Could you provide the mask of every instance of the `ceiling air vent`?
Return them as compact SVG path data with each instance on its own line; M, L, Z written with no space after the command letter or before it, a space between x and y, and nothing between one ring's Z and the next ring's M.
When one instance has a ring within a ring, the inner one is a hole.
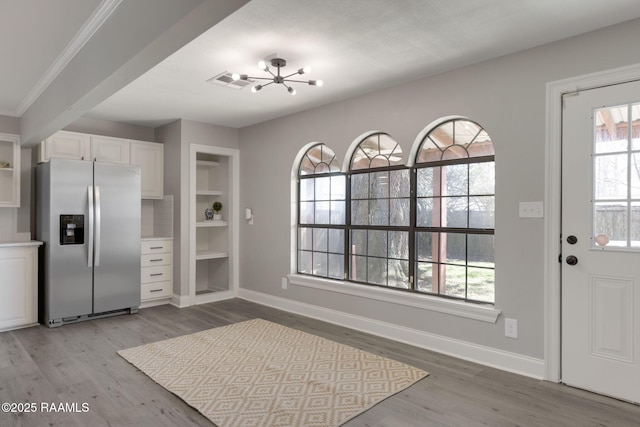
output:
M246 86L254 83L254 80L232 80L232 73L225 71L207 80L207 82L213 83L219 85L229 87L235 89L241 89Z

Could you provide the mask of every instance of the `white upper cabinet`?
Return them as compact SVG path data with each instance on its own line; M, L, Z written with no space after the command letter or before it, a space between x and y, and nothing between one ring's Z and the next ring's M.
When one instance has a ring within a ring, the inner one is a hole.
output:
M163 168L164 148L163 144L158 143L95 135L66 131L59 131L41 143L38 152L38 163L45 162L52 158L63 158L90 161L131 164L141 166L142 199L163 199L163 180L164 172Z
M131 141L131 146L130 163L141 166L142 184L142 199L161 199L163 196L163 158L164 148L162 144L138 141Z
M92 135L90 138L90 145L91 159L95 161L102 162L130 164L130 141L125 139L100 136L96 136Z
M39 156L38 162L47 162L51 157L82 160L91 160L90 136L86 134L64 131L60 131L48 138L40 145Z
M20 207L20 154L19 137L16 135L0 133L0 207Z

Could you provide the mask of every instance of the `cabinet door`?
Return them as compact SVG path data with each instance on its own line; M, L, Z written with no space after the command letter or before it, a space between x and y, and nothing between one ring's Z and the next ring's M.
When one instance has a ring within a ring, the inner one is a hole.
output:
M16 135L4 134L0 134L0 207L20 207L20 164L21 158L20 154L19 137Z
M37 323L37 295L35 266L36 248L18 247L11 248L0 248L0 269L2 276L0 283L0 331L31 325Z
M142 198L149 199L161 199L163 196L163 152L164 148L162 144L156 143L137 141L131 141L131 150L130 163L141 167L142 187Z
M59 131L44 141L45 148L44 153L44 158L40 159L42 161L48 161L51 157L82 160L91 160L90 141L90 135L65 131Z
M101 136L92 136L90 137L91 159L100 162L121 163L126 164L130 164L130 144L128 140Z

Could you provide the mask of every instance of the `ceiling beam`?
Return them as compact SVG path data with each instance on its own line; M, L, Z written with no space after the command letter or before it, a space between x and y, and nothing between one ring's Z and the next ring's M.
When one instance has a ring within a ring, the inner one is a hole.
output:
M28 147L34 146L47 137L66 126L86 113L198 36L215 25L250 0L137 0L133 1L123 1L32 105L25 111L20 120L20 130L22 145Z

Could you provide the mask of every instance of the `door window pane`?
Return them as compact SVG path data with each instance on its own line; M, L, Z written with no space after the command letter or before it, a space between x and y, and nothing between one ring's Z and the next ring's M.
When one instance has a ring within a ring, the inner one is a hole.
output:
M628 105L597 109L594 114L595 122L594 137L596 153L608 153L626 151L628 146Z
M617 154L615 155L604 155L595 157L595 195L596 199L626 199L628 194L628 154Z
M609 202L599 202L594 204L594 236L602 234L606 235L609 239L608 246L627 246L627 203Z

